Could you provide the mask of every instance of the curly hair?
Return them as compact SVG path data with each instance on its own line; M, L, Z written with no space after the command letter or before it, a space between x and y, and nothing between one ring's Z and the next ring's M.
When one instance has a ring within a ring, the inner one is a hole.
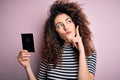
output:
M55 30L54 20L57 15L64 13L71 17L71 18L75 25L76 27L78 24L79 28L79 33L82 39L85 51L85 53L86 57L92 54L92 52L94 52L95 48L94 50L93 44L91 44L92 42L91 35L92 37L91 32L88 26L89 24L88 20L87 20L86 16L83 12L82 9L78 3L72 2L65 2L65 0L60 1L60 0L55 1L52 5L51 4L49 16L46 22L45 28L44 31L43 43L42 48L42 59L45 59L47 62L49 67L49 64L54 64L54 68L57 64L61 64L57 62L61 62L62 58L61 60L62 50L62 48L64 40L63 41ZM77 54L76 56L78 56Z

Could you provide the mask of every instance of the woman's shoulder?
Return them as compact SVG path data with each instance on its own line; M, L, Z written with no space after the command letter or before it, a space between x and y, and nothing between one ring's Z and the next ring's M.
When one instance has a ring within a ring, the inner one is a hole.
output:
M91 58L97 58L97 52L95 50L92 54L87 57L88 59Z

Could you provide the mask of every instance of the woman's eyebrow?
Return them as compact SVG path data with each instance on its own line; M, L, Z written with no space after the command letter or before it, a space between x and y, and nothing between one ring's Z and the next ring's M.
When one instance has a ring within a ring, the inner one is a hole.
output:
M59 24L63 23L62 22L58 22L54 25L57 26Z
M66 18L65 21L69 20L70 19L71 21L71 18Z
M54 25L57 26L59 24L63 23L62 22L58 22ZM66 18L65 21L66 21L70 19L71 21L71 18Z

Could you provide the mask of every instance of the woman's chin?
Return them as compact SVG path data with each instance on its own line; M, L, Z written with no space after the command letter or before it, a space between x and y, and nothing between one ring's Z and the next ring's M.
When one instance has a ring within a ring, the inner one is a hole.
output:
M70 41L74 38L69 38L65 39L65 42L72 42Z

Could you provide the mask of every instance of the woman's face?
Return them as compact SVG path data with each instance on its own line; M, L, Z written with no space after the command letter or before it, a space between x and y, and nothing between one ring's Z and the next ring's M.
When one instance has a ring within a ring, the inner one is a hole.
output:
M75 25L71 18L69 18L71 17L67 15L63 13L64 14L61 14L57 15L54 21L55 27L56 30L60 37L67 42L70 41L71 41L71 38L72 40L75 36Z

